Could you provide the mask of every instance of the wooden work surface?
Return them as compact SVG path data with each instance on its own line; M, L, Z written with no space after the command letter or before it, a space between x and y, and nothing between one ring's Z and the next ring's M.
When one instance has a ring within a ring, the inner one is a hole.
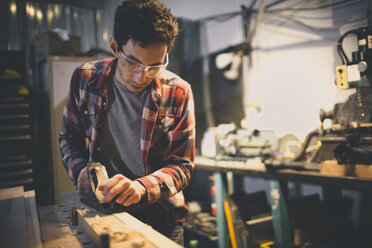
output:
M27 247L27 225L25 225L26 217L23 187L14 187L16 188L0 189L0 228L1 226L0 235L0 239L4 247Z
M24 192L23 187L16 187L14 188L0 189L0 239L1 243L0 247L28 247L39 248L43 247L48 248L68 248L83 247L87 248L100 247L126 247L161 248L165 247L170 248L181 248L179 245L127 213L107 214L101 213L94 209L87 206L80 202L80 197L76 191L63 192L61 196L63 204L57 205L41 206L36 209L35 195L33 191ZM101 232L97 231L94 222L96 218L99 218L103 226L110 226L114 232L107 229L104 232L110 234L109 245L102 246L101 243L96 241L101 238ZM71 223L71 213L70 208L77 208L78 214L78 225ZM110 236L118 231L122 233L121 239L126 235L125 239L117 240ZM81 214L89 208L89 213Z
M102 235L107 235L108 233L110 238L109 247L112 248L164 248L162 247L171 248L181 248L181 246L166 237L153 229L150 226L143 223L124 211L123 213L111 214L99 217L92 214L85 216L82 210L78 210L78 222L80 229L85 233L87 233L97 247L101 247L105 248L108 247L105 242L102 242Z
M44 248L61 248L84 247L86 248L91 247L95 247L89 239L87 235L79 231L78 228L70 225L70 220L69 213L63 205L53 205L49 206L42 206L38 208L38 211L40 223L41 240Z
M26 247L41 248L42 246L40 236L40 231L35 198L35 193L33 190L25 192L22 186L0 189L0 235L1 247Z
M61 192L62 205L43 206L38 208L40 222L41 236L43 247L90 247L102 247L99 242L100 237L100 233L95 230L93 223L95 218L99 218L103 225L110 225L113 230L133 228L143 237L147 240L147 245L143 248L158 248L162 247L177 248L182 247L154 230L150 226L146 225L127 213L109 214L100 213L94 209L87 206L80 202L80 195L75 191ZM78 208L78 226L71 225L70 216L70 207ZM116 243L110 243L110 247L138 247L129 242ZM83 215L82 213L85 208L89 208L89 215Z
M196 169L204 170L214 172L231 172L237 174L260 178L269 179L283 180L306 183L310 184L325 185L340 187L353 190L370 191L372 190L372 179L368 179L356 177L337 176L325 175L315 171L305 171L290 169L284 169L269 171L265 169L260 170L247 168L243 162L227 161L218 161L201 157L197 157L195 160Z

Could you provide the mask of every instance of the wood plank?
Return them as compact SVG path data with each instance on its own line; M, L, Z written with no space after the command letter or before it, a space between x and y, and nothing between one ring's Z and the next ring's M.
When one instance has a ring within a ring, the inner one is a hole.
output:
M0 189L0 238L2 247L27 247L27 229L25 224L26 220L24 194L23 187L13 187L15 188Z
M83 232L87 234L95 245L103 248L108 247L102 241L101 235L110 235L109 247L112 248L120 247L127 248L133 247L152 248L161 248L165 247L170 248L180 248L181 246L159 233L147 225L141 222L129 214L127 213L123 213L101 216L96 216L92 214L84 215L83 210L77 209L79 226Z
M175 242L155 230L150 226L140 221L131 215L125 212L121 213L113 214L113 215L124 223L132 228L137 231L142 233L147 240L149 241L157 247L177 248L181 248L181 246Z
M66 209L70 209L70 207L76 207L78 214L78 223L80 230L88 235L93 243L98 247L102 247L100 236L101 233L106 231L99 228L94 229L95 216L98 215L100 220L105 224L110 226L112 230L127 230L132 229L140 234L138 235L145 238L146 242L145 248L154 248L158 247L161 248L165 247L174 248L180 248L181 246L166 237L150 227L150 226L143 223L134 217L127 213L121 213L110 215L102 213L92 208L88 207L90 211L90 215L83 216L82 209L87 206L80 202L80 195L75 191L61 192L61 198L63 205ZM111 242L110 247L133 247L132 241L124 241L122 242Z
M87 234L90 239L95 245L95 246L100 248L103 247L102 241L100 237L100 233L96 232L91 225L93 222L88 221L84 218L82 213L81 210L77 210L78 218L78 223L80 230L86 234ZM107 248L106 246L105 248Z
M133 232L131 227L121 221L113 215L108 215L100 217L92 215L88 216L84 216L83 211L78 209L78 220L79 226L83 232L87 234L96 246L100 248L117 248L121 247L125 248L134 247L153 248L157 248L159 246L155 246L150 242L146 241L141 233L137 232ZM108 233L111 237L109 239L109 245L105 244L102 240L102 235L107 235ZM133 244L133 239L134 237L141 240L141 244L143 241L143 245L137 246ZM116 232L119 235L123 235L123 239L118 240L113 236Z
M38 248L42 248L41 238L40 233L40 228L37 211L35 197L35 190L30 190L32 191L28 191L24 192L25 203L26 219L28 242L28 247Z
M70 222L69 213L62 205L53 205L51 206L42 206L38 208L39 217L40 223L40 228L42 244L44 248L67 247L78 247L91 248L95 247L94 245L85 234L79 231L77 227L70 226L69 223Z

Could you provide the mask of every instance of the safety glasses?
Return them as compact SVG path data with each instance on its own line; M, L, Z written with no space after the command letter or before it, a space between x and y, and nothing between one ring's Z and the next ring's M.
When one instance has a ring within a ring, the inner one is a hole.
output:
M149 77L154 77L158 75L164 71L168 64L168 53L166 54L166 58L163 64L162 65L150 66L146 66L138 62L127 55L122 51L120 51L119 54L120 60L119 58L119 63L122 69L130 72L135 74L145 72L145 75Z

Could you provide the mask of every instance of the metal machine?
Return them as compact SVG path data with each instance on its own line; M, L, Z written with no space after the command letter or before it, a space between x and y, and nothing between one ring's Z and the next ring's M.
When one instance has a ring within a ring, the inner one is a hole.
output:
M328 130L321 130L319 138L321 145L314 157L314 162L319 162L333 157L341 164L359 164L372 165L372 27L368 26L348 31L342 35L338 42L337 50L341 58L343 65L336 67L336 73L337 77L336 82L339 89L355 88L356 93L352 94L346 102L335 105L332 112L320 111L321 128L323 125L323 121L328 118L332 119L332 127ZM358 50L352 53L352 60L349 60L345 53L342 45L344 38L349 35L356 35L358 42Z
M248 159L259 158L263 160L270 157L277 146L277 138L274 130L257 130L239 129L233 124L221 124L216 127L210 128L204 134L202 142L201 152L203 156L220 160L230 160L245 161Z
M372 42L372 26L367 26L346 32L345 34L341 36L338 42L337 50L341 58L343 65L336 67L336 81L338 88L342 89L355 88L357 92L351 96L348 101L342 104L336 104L332 112L331 113L321 112L320 118L322 122L326 118L332 118L333 124L338 124L342 127L355 127L370 126L364 123L372 123ZM358 39L358 51L352 52L352 61L349 60L344 51L342 44L345 37L352 34L356 35Z
M320 169L319 163L326 160L337 160L338 164L357 164L372 165L372 27L368 26L348 31L339 38L337 48L343 64L336 67L336 84L339 89L355 89L355 93L351 95L345 102L335 104L333 110L328 112L321 109L319 114L321 123L320 128L313 131L308 134L303 144L301 152L293 159L289 161L266 161L265 164L269 169L274 168L290 167L295 169L316 170ZM358 40L358 50L353 52L351 61L346 55L343 48L343 39L349 35L356 35ZM325 129L323 124L326 119L331 119L332 123L330 128Z

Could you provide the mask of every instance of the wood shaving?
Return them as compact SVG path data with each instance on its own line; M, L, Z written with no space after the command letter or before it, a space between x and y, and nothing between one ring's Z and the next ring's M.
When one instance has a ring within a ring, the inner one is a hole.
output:
M120 229L113 229L111 225L108 223L104 223L102 218L98 215L96 215L93 219L92 226L98 234L107 233L108 233L110 237L110 241L113 242L117 243L119 242L123 242L127 243L128 247L132 247L137 248L146 247L147 242L144 237L143 234L135 230L130 228Z
M110 233L112 230L112 228L110 224L103 224L102 229Z
M128 236L122 231L112 231L114 232L110 233L110 237L113 241L118 242L119 242L127 240Z
M99 215L96 215L94 218L94 220L93 225L96 226L102 226L102 220Z
M82 212L82 215L85 216L90 215L90 213L91 213L89 208L85 208Z
M144 247L146 241L142 238L135 238L134 240L133 238L131 245L132 243L132 247L137 248Z

